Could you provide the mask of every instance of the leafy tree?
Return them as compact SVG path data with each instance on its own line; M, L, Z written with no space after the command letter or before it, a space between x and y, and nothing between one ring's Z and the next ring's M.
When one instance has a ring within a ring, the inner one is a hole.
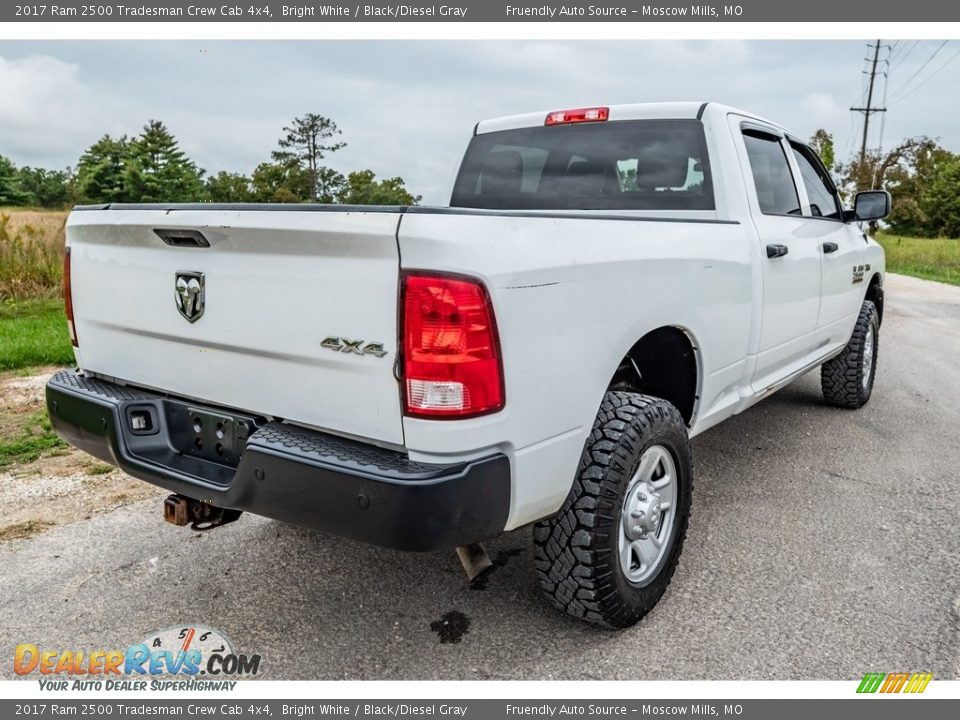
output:
M0 155L0 206L17 206L29 204L31 198L21 187L18 172L14 164L6 157Z
M942 166L949 163L955 156L929 137L919 136L904 141L886 153L868 152L862 161L857 157L842 169L845 174L845 187L850 195L858 191L876 188L885 188L891 193L893 200L892 212L886 221L896 232L909 235L932 236L937 232L930 220L927 205L924 200Z
M834 144L832 135L823 128L817 130L811 138L809 144L818 154L829 172L834 172L835 158Z
M95 204L127 201L127 195L124 180L124 170L127 160L130 142L126 136L115 139L108 135L104 135L82 154L79 160L74 181L74 194L80 202Z
M161 121L151 120L145 125L141 134L130 143L128 158L123 174L127 194L131 202L174 202L197 201L203 196L202 173L179 147L177 141Z
M330 168L324 167L320 167L318 173L318 190L317 201L321 203L333 203L337 202L339 197L347 190L347 179L340 173Z
M205 183L205 195L207 200L217 203L242 202L249 202L254 200L254 193L251 187L251 182L249 178L241 174L235 174L222 171L214 175L209 176Z
M304 202L310 199L310 180L307 173L297 164L261 163L254 171L251 178L253 200L260 202Z
M937 166L930 181L929 187L920 199L920 207L927 220L927 235L960 238L960 155L952 155Z
M278 141L279 149L272 153L272 160L285 167L295 165L305 171L308 182L309 193L307 199L317 202L321 200L321 182L323 169L320 162L326 154L345 147L346 143L330 141L341 134L335 122L318 114L308 113L302 117L294 118L292 124L283 128L285 135Z
M398 177L377 181L373 172L368 169L348 174L346 187L338 198L341 203L348 204L393 205L416 205L421 200L421 196L414 196L405 187L403 179Z
M52 171L39 168L23 167L18 172L19 187L29 196L29 204L46 208L62 208L68 205L71 199L69 184L71 179L69 170L65 171Z

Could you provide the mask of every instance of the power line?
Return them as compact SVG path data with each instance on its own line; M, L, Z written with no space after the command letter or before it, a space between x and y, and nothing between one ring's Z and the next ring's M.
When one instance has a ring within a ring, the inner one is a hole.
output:
M944 40L933 52L929 58L910 76L910 78L898 88L891 93L890 99L891 101L898 99L898 97L904 90L935 58L943 48L950 40Z
M886 119L887 115L884 111L880 121L880 130L878 142L878 154L882 153ZM882 106L886 109L887 103L887 94L889 82L889 73L884 73L883 94Z
M901 51L901 53L896 57L891 69L898 67L904 63L909 56L913 53L920 43L920 40L914 40L910 46Z
M931 73L911 90L900 96L897 100L898 102L905 99L916 92L922 87L931 79L951 63L955 59L960 55L960 49L951 56L940 66Z
M868 44L868 48L872 48L874 50L870 72L869 85L866 104L864 107L851 107L850 110L854 112L861 112L864 116L864 123L860 155L860 164L863 165L866 154L870 116L879 112L886 112L886 107L874 107L872 103L879 59L880 50L882 46L881 40L878 39L875 44Z
M883 147L883 141L885 130L885 126L887 115L883 112L880 123L880 130L877 149L877 155L882 157ZM887 92L889 81L889 70L884 73L883 94L882 106L886 108ZM877 184L879 168L879 162L874 166L874 173L871 187L876 188Z

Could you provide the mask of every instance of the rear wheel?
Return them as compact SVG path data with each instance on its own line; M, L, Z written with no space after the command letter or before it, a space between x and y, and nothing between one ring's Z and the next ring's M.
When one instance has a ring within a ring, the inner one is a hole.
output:
M874 383L879 341L879 317L874 303L867 299L862 306L852 335L847 345L841 353L821 366L821 383L824 399L827 403L836 407L855 409L862 407L869 401Z
M666 400L627 392L607 392L584 451L571 493L557 515L536 525L534 532L536 566L541 588L554 605L570 615L613 629L632 626L656 604L669 584L680 555L688 523L692 486L692 463L685 424L678 410Z

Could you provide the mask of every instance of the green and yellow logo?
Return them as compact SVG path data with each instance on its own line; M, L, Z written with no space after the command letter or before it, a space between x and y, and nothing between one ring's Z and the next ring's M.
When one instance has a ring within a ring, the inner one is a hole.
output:
M858 693L923 693L932 678L932 673L911 673L902 672L898 673L866 673L856 691Z

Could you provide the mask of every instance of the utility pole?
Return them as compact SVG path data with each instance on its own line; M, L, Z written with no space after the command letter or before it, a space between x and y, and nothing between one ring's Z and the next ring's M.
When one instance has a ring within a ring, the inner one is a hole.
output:
M886 112L886 107L873 107L872 104L880 50L882 46L881 41L878 39L874 45L867 46L874 49L870 73L869 86L866 107L851 107L850 111L861 112L864 116L864 122L862 140L860 155L860 166L863 167L866 153L868 137L868 131L871 113Z

